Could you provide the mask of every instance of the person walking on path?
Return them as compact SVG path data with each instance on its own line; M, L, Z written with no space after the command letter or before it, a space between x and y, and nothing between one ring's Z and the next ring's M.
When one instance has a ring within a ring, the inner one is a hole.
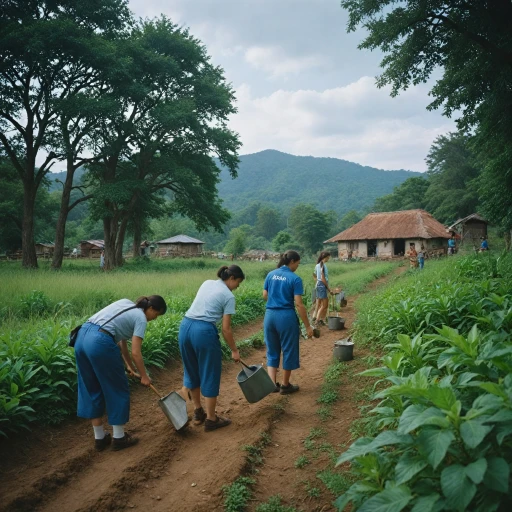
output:
M418 254L416 250L415 245L414 243L410 243L410 247L408 253L409 260L410 264L410 268L417 268L418 266Z
M179 345L184 367L184 386L189 389L195 407L193 421L196 426L204 423L204 430L208 432L227 426L231 423L230 419L217 416L216 411L217 398L219 394L222 365L222 349L216 324L222 319L222 333L225 340L232 352L232 357L236 362L240 361L240 356L233 337L231 326L231 317L235 312L235 298L233 292L246 277L239 265L221 266L217 273L219 280L207 280L200 287L192 304L181 323L178 336ZM201 393L205 399L205 411L201 403Z
M129 420L130 404L129 385L123 361L131 375L139 374L143 385L149 386L151 381L146 371L141 351L141 347L144 339L147 322L155 319L166 312L167 307L163 298L158 295L138 298L135 303L127 299L122 299L111 304L94 315L80 327L74 347L77 367L78 393L77 416L91 420L94 432L96 450L101 451L111 444L113 450L119 450L135 445L139 440L125 432L124 427ZM105 433L102 418L106 409L109 423L113 428L113 440L110 433ZM128 350L127 339L131 339L131 356Z
M326 252L322 252L319 256L315 267L314 274L316 281L315 285L316 295L316 318L317 326L322 326L326 325L326 318L328 311L328 294L331 294L328 281L328 271L326 263L330 260L330 253Z
M305 326L309 337L313 336L313 329L309 322L306 309L302 301L303 289L302 279L295 274L300 262L300 255L295 251L289 250L281 256L276 270L271 271L267 276L264 283L263 297L267 302L264 320L264 336L267 349L267 363L269 375L276 385L276 392L283 394L290 394L299 390L299 386L290 383L291 372L300 368L299 346L300 328L295 310L295 306ZM276 381L277 373L280 364L281 352L283 356L283 380L281 384Z

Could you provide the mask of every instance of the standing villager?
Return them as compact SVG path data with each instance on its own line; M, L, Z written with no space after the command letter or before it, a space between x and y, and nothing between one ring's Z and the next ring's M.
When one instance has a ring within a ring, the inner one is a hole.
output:
M489 250L488 242L486 238L487 237L481 237L480 252L484 252Z
M105 253L103 249L100 254L100 269L103 270L104 270L105 258Z
M425 254L425 250L423 245L421 245L420 251L418 254L418 258L419 268L422 269L424 268Z
M452 232L451 238L448 241L448 255L453 255L455 254L456 244L455 236Z
M316 295L316 315L317 326L323 326L327 324L325 322L328 311L328 294L331 294L328 281L328 271L326 263L330 260L330 253L326 252L322 252L319 256L313 274L316 281L315 285Z
M99 452L111 444L113 450L121 450L137 443L138 439L125 432L124 427L129 420L130 402L128 381L123 363L123 359L130 374L139 373L142 385L149 386L151 381L146 371L141 350L147 324L166 312L167 307L163 298L157 294L146 297L140 297L135 303L127 299L116 301L92 316L80 329L74 346L77 366L78 388L78 399L77 416L91 420L95 437L95 447ZM113 441L110 433L105 433L102 418L106 408L109 423L113 428ZM128 350L127 339L131 339L131 356Z
M302 279L295 274L300 262L300 255L295 251L289 250L281 256L276 270L271 271L267 276L264 284L263 297L267 302L264 320L264 336L267 349L267 362L269 375L276 385L276 392L283 394L290 394L299 390L299 386L290 383L291 372L300 368L299 346L300 328L295 310L295 306L306 328L309 337L313 336L313 329L309 322L306 309L302 301L303 289ZM283 356L283 380L281 384L276 381L277 373L280 364L281 352Z
M221 266L217 273L219 280L207 280L201 285L193 302L180 325L178 340L184 367L184 387L189 388L195 409L193 419L195 426L204 423L204 431L212 431L229 425L232 420L217 416L215 410L219 393L222 367L222 353L220 340L216 324L222 319L222 333L225 340L232 352L232 357L236 362L241 359L234 340L231 328L231 317L235 312L235 298L233 292L246 277L238 265ZM206 411L202 407L200 394L204 395Z
M409 249L407 253L407 255L409 259L410 264L410 268L417 268L418 266L418 254L416 250L415 245L414 243L410 243Z

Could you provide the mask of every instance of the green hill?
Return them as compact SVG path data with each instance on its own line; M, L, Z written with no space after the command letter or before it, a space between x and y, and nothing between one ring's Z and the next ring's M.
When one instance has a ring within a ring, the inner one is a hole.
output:
M411 177L422 174L406 170L386 171L335 158L322 158L306 156L296 156L273 150L266 150L253 154L241 156L237 179L232 180L224 169L221 174L222 181L219 185L219 194L227 208L232 211L239 211L252 202L269 203L286 212L298 203L313 203L320 211L334 210L341 215L353 209L362 211L372 206L376 198L391 193L394 187Z

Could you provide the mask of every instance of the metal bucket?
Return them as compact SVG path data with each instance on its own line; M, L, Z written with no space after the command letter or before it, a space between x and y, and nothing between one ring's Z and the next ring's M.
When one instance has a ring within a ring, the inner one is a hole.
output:
M180 430L187 425L188 421L186 402L177 392L174 391L159 399L158 403L164 414L174 426L176 430Z
M337 316L329 316L328 319L328 328L331 330L340 330L344 328L345 320L345 318L340 317L336 315Z
M334 346L333 356L339 361L348 361L353 360L353 351L354 343L349 339L345 339L341 340L335 341Z
M237 381L245 397L249 403L254 403L259 401L271 393L275 391L276 387L274 383L264 368L260 365L254 365L248 366L243 363L244 367L237 376Z

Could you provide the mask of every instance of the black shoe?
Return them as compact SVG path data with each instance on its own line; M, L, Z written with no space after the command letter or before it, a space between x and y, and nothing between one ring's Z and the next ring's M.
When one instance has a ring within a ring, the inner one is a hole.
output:
M137 437L133 437L126 432L122 438L113 438L112 445L112 450L116 451L124 449L133 446L137 444L139 440Z
M290 383L289 384L288 386L281 385L280 388L280 394L286 395L287 394L291 394L296 392L299 390L299 386L298 385L294 385Z
M216 420L214 421L207 419L205 420L204 427L205 432L207 432L215 430L220 428L225 427L231 424L231 420L227 418L223 418L218 416L216 416Z
M275 387L275 388L273 392L274 393L279 393L280 391L281 386L280 385L277 381Z
M207 415L202 406L199 408L194 410L193 419L193 424L197 426L203 424L207 417Z
M95 449L98 451L102 451L110 445L112 441L112 437L110 433L105 433L104 438L102 439L96 439L95 442Z

